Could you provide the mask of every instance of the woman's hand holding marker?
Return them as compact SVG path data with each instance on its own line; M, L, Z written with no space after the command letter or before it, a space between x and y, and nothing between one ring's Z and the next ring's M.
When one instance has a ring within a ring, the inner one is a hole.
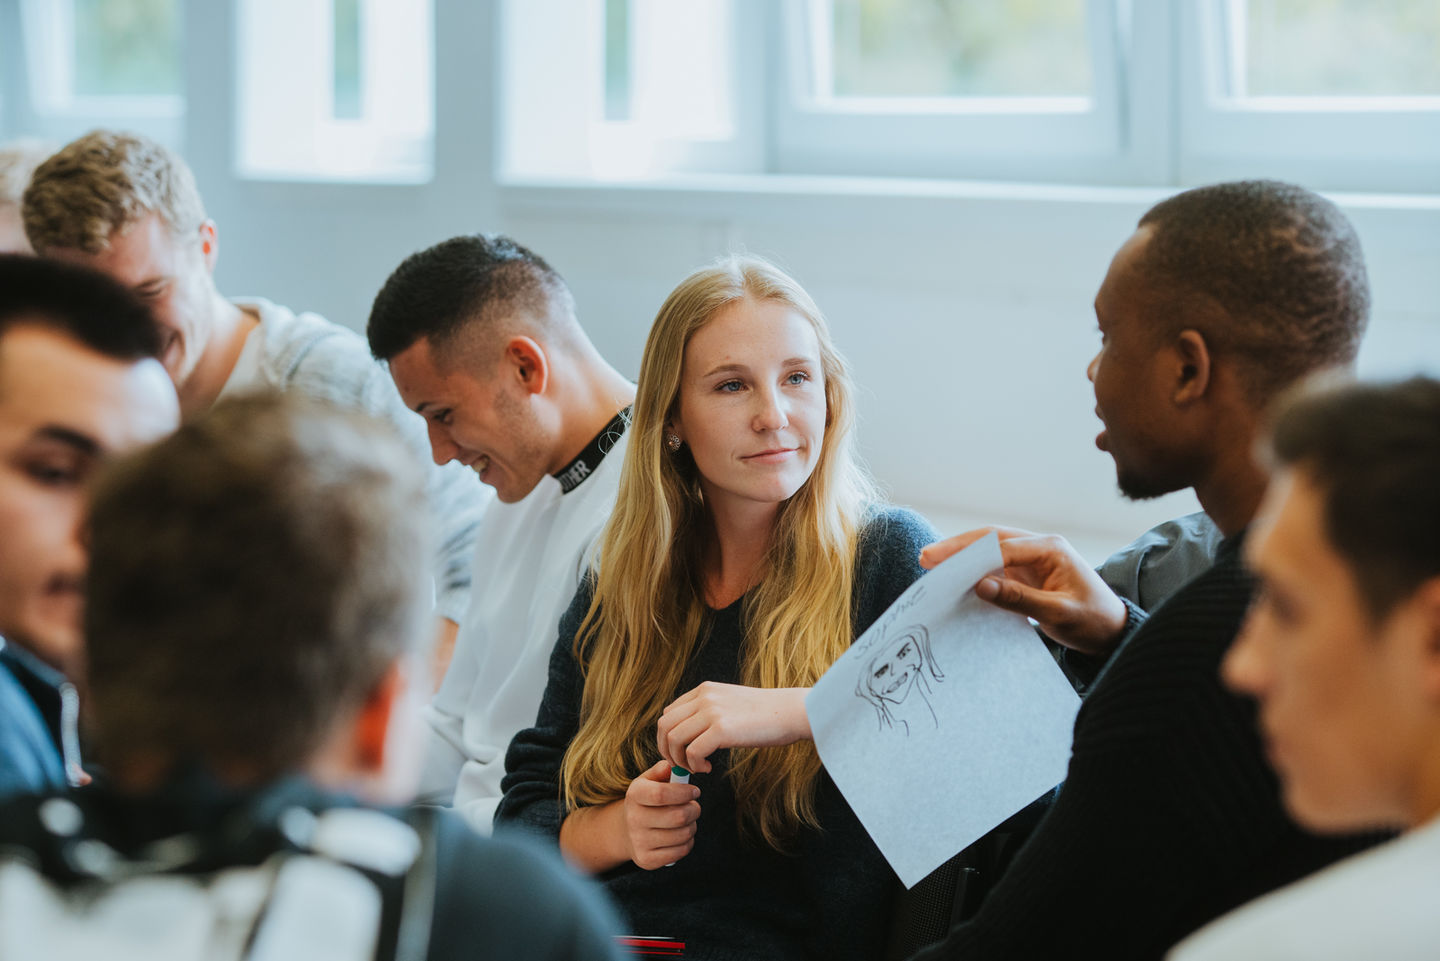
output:
M693 846L697 820L700 814L699 787L671 780L671 763L662 760L632 781L623 802L626 842L632 861L641 868L651 870L672 864L690 853Z

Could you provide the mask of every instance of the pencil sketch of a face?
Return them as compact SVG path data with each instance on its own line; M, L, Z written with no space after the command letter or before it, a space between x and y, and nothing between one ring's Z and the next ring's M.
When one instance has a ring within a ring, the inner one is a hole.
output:
M939 726L930 704L931 682L942 682L945 676L936 663L931 650L928 630L922 625L912 625L885 638L868 660L857 681L857 695L870 703L876 710L881 729L900 727L908 735L911 720L927 715L933 726ZM918 692L916 699L910 702L912 692Z

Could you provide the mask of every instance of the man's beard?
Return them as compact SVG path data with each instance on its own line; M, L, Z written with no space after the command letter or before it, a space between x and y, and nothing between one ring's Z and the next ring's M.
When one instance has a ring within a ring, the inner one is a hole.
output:
M1173 492L1186 485L1168 482L1155 477L1149 477L1117 466L1117 485L1120 492L1127 500L1138 501L1154 499Z

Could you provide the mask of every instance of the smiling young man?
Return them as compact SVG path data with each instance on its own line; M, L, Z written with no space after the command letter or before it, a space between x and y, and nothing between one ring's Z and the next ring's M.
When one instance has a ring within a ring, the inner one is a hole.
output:
M977 594L1036 619L1048 636L1106 664L1077 715L1069 773L1054 805L975 915L919 957L976 960L1103 956L1115 960L1157 958L1188 933L1231 908L1351 853L1370 839L1321 839L1301 830L1285 815L1277 784L1255 733L1253 705L1222 687L1217 670L1248 608L1253 585L1239 558L1244 536L1268 483L1268 471L1253 455L1270 400L1312 371L1352 365L1368 316L1370 290L1357 235L1336 205L1302 188L1270 180L1222 184L1185 191L1153 207L1115 256L1094 303L1103 345L1088 367L1103 428L1096 445L1111 455L1123 493L1144 498L1189 486L1225 537L1214 564L1149 614L1114 594L1062 539L1001 530L1004 577L982 579ZM928 548L923 562L932 565L986 533L980 530Z
M473 569L476 585L456 643L455 657L428 712L434 731L422 797L453 804L477 830L488 832L500 797L506 750L514 734L534 723L561 615L580 583L584 555L613 506L627 437L626 410L636 388L601 357L576 320L574 300L563 280L542 258L505 236L475 235L453 238L411 256L395 270L375 300L367 330L373 354L387 363L401 398L426 422L435 463L455 460L473 469L498 495L481 523Z
M427 453L422 432L403 408L383 370L369 356L361 337L312 313L299 314L260 298L229 300L218 292L213 275L219 259L219 227L207 216L192 173L181 159L156 142L128 133L94 131L70 143L37 167L24 194L23 217L28 238L41 256L73 262L105 272L140 295L149 305L164 338L162 359L175 384L186 419L208 409L218 398L261 389L277 389L321 397L389 420L405 433L418 459ZM441 534L436 572L437 658L444 662L468 598L476 526L487 502L486 492L460 469L430 467L424 503Z
M1397 384L1332 387L1300 397L1277 420L1272 447L1280 466L1245 549L1260 586L1245 628L1223 663L1227 684L1257 699L1264 741L1280 777L1286 807L1297 820L1319 832L1350 831L1378 826L1405 827L1406 835L1246 906L1198 933L1173 954L1177 961L1382 958L1403 961L1434 958L1440 939L1440 593L1440 501L1434 485L1440 470L1440 381L1419 378Z
M96 273L19 255L0 255L0 795L36 792L80 781L74 686L65 678L78 676L81 665L81 609L87 557L81 534L85 484L99 463L113 453L145 443L173 429L179 417L175 392L158 361L159 342L147 310L122 288Z

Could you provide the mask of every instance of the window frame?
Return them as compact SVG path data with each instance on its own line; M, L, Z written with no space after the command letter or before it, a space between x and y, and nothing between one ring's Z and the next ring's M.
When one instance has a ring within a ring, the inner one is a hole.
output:
M791 0L781 6L777 23L783 65L777 73L785 79L771 103L773 172L848 175L884 175L1063 182L1135 182L1124 125L1127 96L1122 56L1128 27L1123 6L1107 0L1086 0L1086 31L1094 82L1092 97L839 98L829 102L811 92L821 85L826 53L820 51L830 0Z

